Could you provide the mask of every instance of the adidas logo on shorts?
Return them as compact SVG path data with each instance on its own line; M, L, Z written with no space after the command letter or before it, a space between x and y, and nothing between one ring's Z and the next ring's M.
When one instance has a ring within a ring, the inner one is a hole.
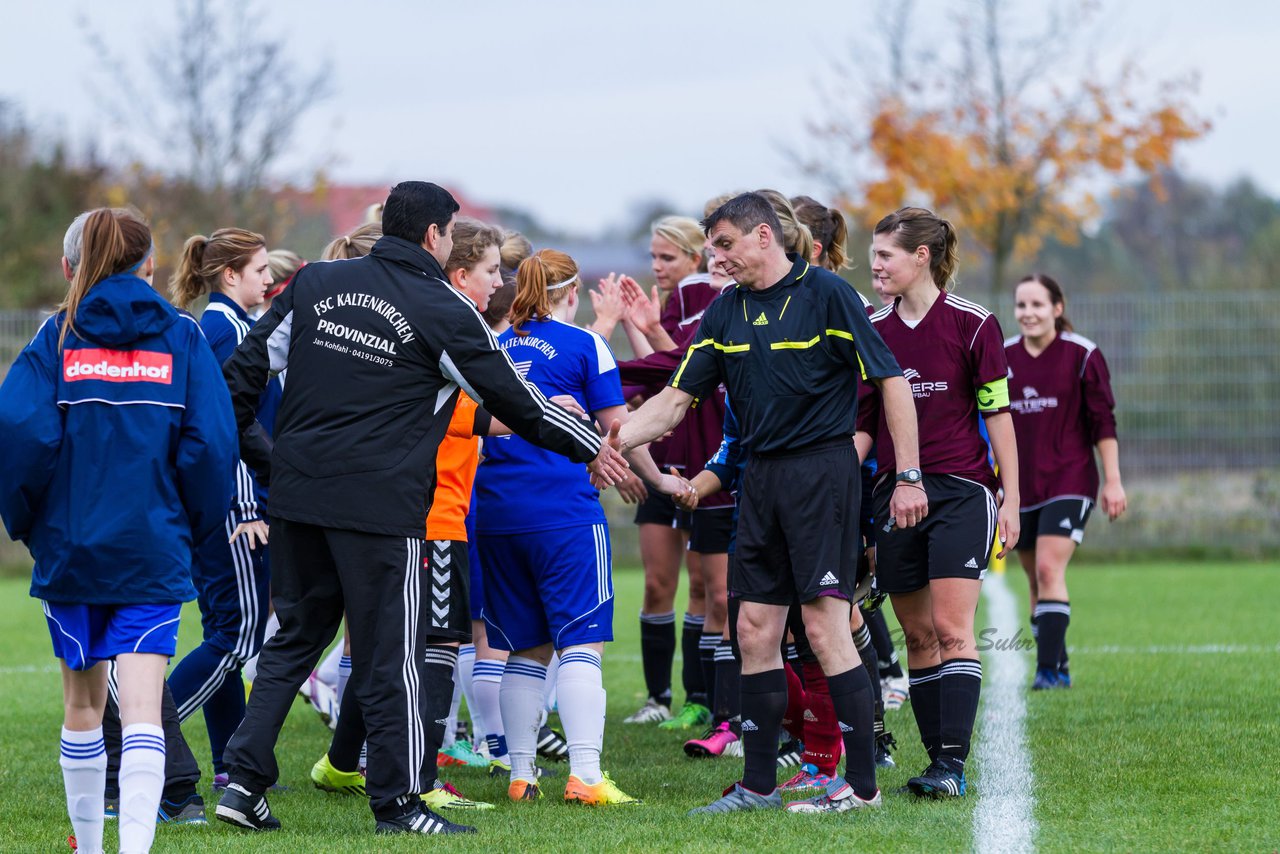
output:
M1072 524L1069 519L1064 518L1059 524L1059 527L1066 530L1072 530Z
M830 571L828 571L819 582L820 586L833 586L839 584L839 579Z
M972 557L966 562L965 567L967 568L971 568L975 569L978 568L978 564L975 558Z
M842 721L838 723L841 732L853 732L855 729Z
M806 708L803 713L803 717L806 722L817 722L817 718L810 709Z
M751 720L749 719L742 722L741 727L741 731L745 732L754 731L758 731L758 726Z

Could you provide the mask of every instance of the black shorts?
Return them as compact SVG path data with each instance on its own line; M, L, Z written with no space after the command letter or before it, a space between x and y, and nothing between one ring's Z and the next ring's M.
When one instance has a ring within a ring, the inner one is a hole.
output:
M425 635L468 642L472 639L469 588L470 576L468 543L464 541L430 540L424 542L423 572L427 574L431 594L430 601L421 602Z
M686 514L680 511L670 496L656 491L646 484L648 495L637 507L634 520L635 525L655 524L687 531L691 526Z
M747 465L739 497L740 514L736 543L736 558L730 565L729 590L744 600L779 605L808 602L824 594L851 598L855 587L856 559L860 544L859 523L860 472L851 440L840 439L784 456L752 456Z
M907 593L922 589L933 579L944 578L982 579L988 566L997 524L996 499L985 486L973 481L949 475L924 475L924 484L929 501L928 514L921 524L911 528L886 530L890 517L888 505L896 483L887 475L874 491L877 546L877 586L888 593Z
M1079 545L1083 539L1085 526L1095 503L1088 498L1073 496L1052 499L1034 508L1020 512L1021 534L1016 548L1020 551L1034 551L1037 538L1044 536L1061 536L1068 537Z
M706 554L727 554L733 531L734 515L734 507L697 509L692 514L692 525L688 547L688 551Z

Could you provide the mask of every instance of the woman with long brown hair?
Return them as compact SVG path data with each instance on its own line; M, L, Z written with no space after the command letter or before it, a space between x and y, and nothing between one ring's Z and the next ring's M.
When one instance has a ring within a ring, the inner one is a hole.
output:
M150 286L155 264L151 232L140 216L129 210L101 208L85 220L80 259L66 298L10 369L0 390L0 512L10 536L27 544L35 561L30 595L42 600L56 656L61 659L64 705L60 763L78 850L101 854L106 764L101 725L107 694L107 660L116 661L122 734L119 822L120 850L147 851L152 844L165 776L165 742L161 725L161 691L169 658L175 653L181 604L195 597L191 580L192 546L221 531L231 490L237 436L229 398L218 364L195 322L166 303Z

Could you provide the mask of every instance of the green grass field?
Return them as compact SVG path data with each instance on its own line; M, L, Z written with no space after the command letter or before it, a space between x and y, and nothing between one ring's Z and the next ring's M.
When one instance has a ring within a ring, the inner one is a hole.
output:
M1280 818L1274 805L1280 759L1280 620L1280 566L1204 564L1087 565L1072 570L1072 691L1043 694L1012 692L1026 703L1025 735L1031 774L1028 835L1031 847L1046 851L1275 851L1280 843ZM605 676L610 700L604 765L625 790L645 799L644 807L603 812L567 807L558 801L557 777L546 782L542 803L504 804L505 784L469 768L445 774L470 797L498 802L498 809L464 818L481 829L475 837L432 840L375 837L365 802L312 789L306 773L327 747L328 731L307 704L297 704L277 748L287 791L270 797L285 830L254 837L225 826L158 828L155 851L336 852L418 850L426 844L458 851L734 851L779 850L949 851L1002 849L1018 841L1003 821L1005 801L984 790L984 774L997 772L970 758L970 795L961 801L920 803L891 792L925 764L909 708L890 714L889 727L897 734L899 768L880 774L886 805L879 812L815 818L772 813L690 820L684 812L711 799L739 776L741 760L688 761L676 735L619 723L643 699L636 624L641 578L632 570L617 575L616 643L606 652ZM0 851L64 851L69 827L58 766L59 680L39 606L27 597L25 581L0 581ZM203 720L197 715L185 729L206 774L204 795L212 808ZM977 739L994 738L1011 709L983 708ZM1006 577L1025 623L1025 582L1017 572ZM184 623L180 649L193 645L199 624L193 607ZM1030 672L1030 653L1005 650L984 654L987 677L997 671L995 656L1024 656ZM985 796L995 823L976 820ZM994 637L1008 638L1016 627L1000 626ZM108 824L107 847L114 851L114 829Z

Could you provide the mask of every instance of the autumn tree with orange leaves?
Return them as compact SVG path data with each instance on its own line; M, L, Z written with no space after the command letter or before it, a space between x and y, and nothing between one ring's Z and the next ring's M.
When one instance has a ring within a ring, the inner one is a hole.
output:
M1086 22L1098 9L1087 1L1044 10L1043 35L1027 37L1008 20L1006 0L979 0L953 22L959 64L911 62L900 48L911 23L911 4L900 3L886 27L891 51L888 78L876 84L857 120L837 119L813 128L820 139L837 144L837 152L870 168L861 179L844 179L838 186L844 207L868 228L887 212L909 203L924 203L954 220L966 240L976 244L989 256L992 290L1004 287L1010 261L1031 258L1047 236L1072 243L1081 225L1101 213L1094 191L1106 176L1155 175L1172 161L1176 146L1205 134L1210 124L1195 114L1186 102L1195 81L1183 78L1146 86L1136 62L1131 60L1112 78L1056 75L1068 53L1088 53L1082 45ZM810 169L832 178L832 171L815 162Z

